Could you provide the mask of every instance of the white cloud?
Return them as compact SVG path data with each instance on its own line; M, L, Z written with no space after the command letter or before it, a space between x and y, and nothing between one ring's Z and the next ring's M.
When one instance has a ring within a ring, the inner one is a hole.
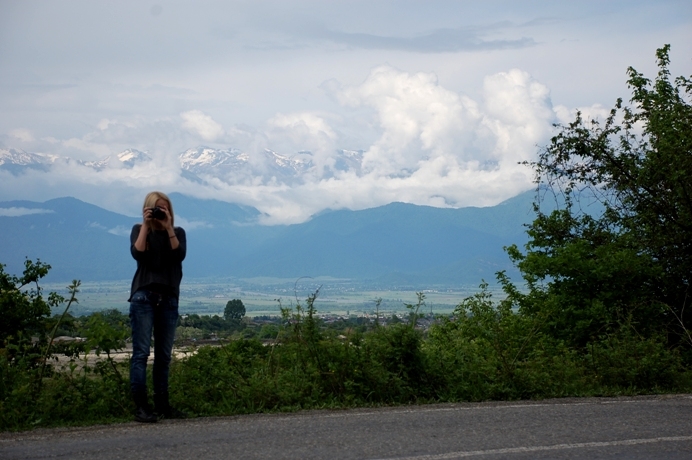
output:
M538 147L548 142L552 121L572 122L575 107L581 107L585 119L608 115L601 105L628 95L625 71L629 65L650 77L656 75L655 48L671 42L671 75L689 75L690 15L681 14L682 1L620 2L603 9L603 2L592 0L577 2L482 2L471 10L465 2L369 2L358 0L346 2L224 2L212 0L203 8L183 2L164 6L157 17L137 2L47 2L37 9L29 2L15 2L0 15L2 26L3 85L0 89L0 146L94 162L131 148L147 151L154 161L131 168L107 168L99 172L73 162L55 161L50 172L0 170L0 199L45 199L69 195L137 216L144 193L155 188L253 205L268 213L272 222L298 222L327 207L356 209L400 201L439 206L490 205L532 186L530 170L516 163L533 157ZM201 144L212 148L237 149L247 155L249 167L245 173L197 182L181 177L177 154ZM288 157L311 158L312 166L301 180L288 181L262 168L264 148ZM364 164L361 170L336 168L338 148L364 152Z
M551 131L551 125L555 120L556 115L553 110L548 88L535 80L526 72L516 69L506 72L501 72L485 78L483 90L484 100L484 123L493 134L495 144L490 154L504 167L511 169L517 162L532 159L538 145L547 140Z
M559 123L566 125L574 121L578 112L581 112L582 119L587 122L594 120L602 122L606 120L610 114L610 109L605 107L600 104L594 104L594 105L570 109L563 105L557 105L555 108L555 112Z
M341 102L352 107L366 107L372 109L380 137L366 149L364 157L365 174L360 175L350 172L333 177L316 179L287 189L273 190L272 186L255 187L250 203L267 213L271 222L300 221L327 207L360 209L398 201L437 206L491 205L532 187L530 171L517 163L534 157L537 145L547 140L555 117L547 88L533 79L527 73L515 70L490 76L485 80L483 101L478 101L440 86L434 74L412 74L389 67L377 67L361 85L340 89L337 95Z
M537 146L548 141L555 118L548 89L525 72L516 70L494 74L485 79L482 98L477 101L441 86L434 74L412 74L389 67L377 67L361 85L346 87L333 84L338 100L362 114L368 109L369 122L380 135L369 145L365 145L365 172L343 171L331 176L314 174L304 176L302 182L290 185L265 180L231 185L209 177L209 187L189 183L188 192L200 197L224 199L254 206L264 212L263 221L270 224L299 222L326 208L362 209L398 201L441 207L479 206L492 205L533 187L531 169L517 163L535 157ZM268 131L261 135L264 145L274 146L283 142L295 149L329 151L329 158L334 159L335 152L328 149L342 144L343 119L307 112L278 114L268 121Z
M134 215L144 193L152 189L183 192L202 198L213 198L254 206L264 213L264 222L270 224L300 222L327 208L363 209L398 201L441 207L480 206L492 205L533 187L531 170L517 163L535 158L538 146L546 143L551 133L551 125L562 109L553 110L548 88L523 71L515 69L486 76L478 100L444 87L434 73L410 73L387 66L375 67L361 84L352 86L332 85L335 98L347 108L345 116L323 111L280 112L266 121L264 129L233 127L226 133L208 116L197 110L181 113L185 125L181 128L168 119L147 122L134 117L130 120L104 120L81 140L68 140L71 145L125 146L127 142L136 143L133 147L153 153L154 163L136 164L132 169L108 168L98 171L73 162L55 162L48 182L42 172L28 172L19 178L12 176L0 186L0 195L19 187L38 188L49 186L62 191L58 196L73 194L122 212L127 208ZM248 175L247 171L226 177L203 176L203 183L182 178L177 154L199 142L185 133L191 130L203 138L218 138L239 144L216 144L223 148L240 148L254 167L262 162L265 147L289 157L308 157L314 165L305 174L289 183L271 173ZM354 148L364 151L362 169L334 169L340 148ZM362 138L345 135L356 117L376 135L367 142ZM127 205L116 198L120 194L132 197L133 205ZM187 226L205 226L203 222L187 222Z
M0 216L5 217L18 217L28 215L38 214L53 213L54 211L52 210L36 208L11 207L9 208L0 208Z
M22 142L30 142L34 141L34 137L29 129L20 128L14 129L9 132L10 136L15 138Z
M267 122L272 127L279 128L296 132L312 137L325 136L330 139L336 138L336 134L324 119L315 114L305 113L278 114Z
M363 84L342 90L338 96L342 103L356 107L365 106L374 109L382 135L364 154L364 169L375 174L397 176L418 169L419 163L441 155L452 155L462 160L469 159L480 117L476 103L468 98L440 86L435 75L427 73L410 74L385 66L374 69Z
M315 113L307 112L299 112L295 113L280 113L276 115L267 122L267 130L265 137L268 148L286 155L293 156L298 152L310 152L312 161L316 167L312 172L318 178L322 175L324 166L333 166L333 156L338 146L338 135L325 117Z
M111 153L111 149L108 145L92 142L85 139L71 138L63 142L63 146L80 150L87 152L93 153L99 156L106 156Z
M131 228L129 228L122 226L117 226L113 228L108 230L108 232L117 236L129 236L131 232Z
M214 226L208 222L202 221L192 221L188 220L181 216L177 215L175 217L175 225L183 227L187 230L190 230L202 228L211 228ZM129 230L128 233L129 235Z
M517 69L513 69L507 72L500 72L485 78L483 88L485 99L485 110L488 115L508 125L523 125L535 120L543 121L552 117L550 95L548 88L535 80L527 72Z
M223 135L224 131L221 125L214 121L212 117L199 110L192 110L180 113L180 116L183 120L182 127L187 130L198 135L203 139L207 141L214 141Z

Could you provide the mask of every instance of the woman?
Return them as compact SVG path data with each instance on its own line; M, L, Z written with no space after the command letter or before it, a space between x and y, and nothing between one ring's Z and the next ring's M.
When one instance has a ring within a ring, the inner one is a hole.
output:
M168 396L168 378L172 349L178 317L179 288L182 277L182 262L186 255L186 233L181 227L174 227L174 213L170 199L162 192L151 192L145 198L143 208L143 222L133 226L130 238L132 256L137 262L137 269L133 279L129 302L133 344L130 374L131 390L136 407L135 420L142 422L157 422L157 415L169 418L181 417L181 413L170 406ZM155 341L153 372L155 414L148 402L146 379L146 367L151 345L152 329Z

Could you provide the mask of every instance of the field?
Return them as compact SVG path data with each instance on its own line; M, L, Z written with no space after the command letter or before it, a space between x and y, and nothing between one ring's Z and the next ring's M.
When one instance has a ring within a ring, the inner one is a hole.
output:
M435 286L430 288L405 286L382 286L375 283L325 277L296 279L264 278L241 279L235 278L203 279L184 279L181 285L180 314L222 314L226 303L232 299L242 299L247 311L247 316L280 316L280 307L295 307L299 301L302 305L309 295L320 289L315 306L320 314L332 314L342 316L363 316L375 313L376 299L380 298L379 314L389 315L406 311L406 304L416 304L416 292L424 292L426 298L425 313L450 313L465 298L478 290L478 286ZM72 315L81 315L108 309L127 311L130 286L130 280L116 281L86 282L82 284L78 297L79 303L71 308ZM65 283L59 284L47 284L43 286L46 290L66 294Z

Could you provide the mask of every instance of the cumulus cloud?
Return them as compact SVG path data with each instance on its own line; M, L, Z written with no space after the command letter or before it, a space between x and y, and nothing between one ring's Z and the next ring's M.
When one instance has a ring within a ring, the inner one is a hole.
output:
M309 160L316 166L311 172L320 177L323 173L325 167L334 166L333 156L338 146L339 137L333 128L325 118L319 114L310 112L297 112L293 113L279 114L268 120L266 136L268 149L293 156L300 152L310 152Z
M420 163L438 156L454 154L463 159L471 149L480 117L475 103L469 99L439 86L434 74L411 74L383 66L373 70L364 83L356 87L345 88L338 96L342 103L353 106L367 106L375 110L377 121L381 129L381 136L365 153L363 166L365 171L381 175L398 176L417 169Z
M443 87L432 73L409 73L387 66L374 68L361 84L348 87L336 84L329 86L340 103L362 113L370 113L369 121L378 135L371 143L362 146L362 169L348 169L329 175L315 171L302 177L302 181L288 185L274 179L231 184L212 177L205 177L206 185L189 183L188 192L200 197L222 199L255 206L263 212L264 222L270 224L300 222L327 208L361 209L399 201L441 207L482 206L495 204L532 187L532 172L518 162L534 158L538 146L548 141L556 114L553 109L548 88L523 71L516 69L491 75L485 79L481 98L476 100ZM261 135L263 145L280 146L286 151L308 150L316 157L334 161L337 146L343 145L344 119L310 112L277 114L267 122L267 129Z
M20 177L9 175L0 184L0 195L21 186L28 189L54 187L56 196L70 194L121 212L136 214L143 194L152 189L183 192L201 198L212 198L258 207L266 224L301 222L327 208L363 209L398 201L441 207L484 206L498 203L532 187L532 171L518 163L534 158L538 147L548 141L552 123L570 114L561 107L553 108L548 88L518 68L485 77L480 97L475 99L442 86L434 73L410 73L386 65L374 68L361 84L349 86L334 84L323 86L346 109L338 115L323 111L278 112L260 128L233 127L226 131L210 117L197 109L181 113L182 127L169 118L150 121L102 119L86 137L61 143L94 150L96 146L112 148L132 142L132 147L151 152L153 163L136 164L131 168L105 168L99 171L74 161L55 161L47 182L45 173L30 171ZM232 167L221 174L218 167L196 176L182 173L177 155L202 139L221 149L237 149L250 165L234 174ZM257 166L267 159L267 149L308 166L291 178L283 177L268 166L263 170ZM361 137L343 134L354 129L353 118L372 131ZM353 154L345 163L343 149L352 149ZM154 138L164 141L149 149ZM200 222L188 222L188 226L205 226Z
M311 214L327 207L359 209L399 201L436 206L492 205L531 187L531 172L517 163L534 157L537 145L548 138L555 113L552 108L548 89L525 72L512 70L487 77L484 83L483 100L478 101L442 87L434 74L405 72L386 66L375 68L361 85L343 88L338 86L337 99L346 106L371 108L380 136L364 150L362 174L350 171L335 176L307 182L275 193L268 184L258 192L263 202L255 204L268 214L270 220L303 220ZM321 132L336 132L324 128L325 119L320 121Z
M273 128L284 130L292 136L294 140L299 142L310 141L315 138L325 138L331 140L336 139L336 134L330 125L321 117L312 113L307 112L303 113L278 114L268 121L269 126Z
M207 141L213 141L221 137L224 133L223 127L210 116L205 114L199 110L191 110L189 111L180 113L180 116L183 120L182 127L188 131L196 134L203 139Z
M503 72L487 77L484 82L483 92L484 98L484 122L494 135L494 145L491 155L499 161L502 167L512 170L515 163L533 158L538 143L542 142L549 136L551 125L555 120L555 113L553 109L548 88L535 80L526 72L516 69L507 72Z

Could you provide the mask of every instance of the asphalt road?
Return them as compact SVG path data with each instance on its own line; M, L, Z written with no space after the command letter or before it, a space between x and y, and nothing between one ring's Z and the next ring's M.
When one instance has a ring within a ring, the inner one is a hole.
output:
M0 433L0 459L58 458L81 459L248 459L364 459L428 460L467 458L492 459L692 459L692 394L650 397L562 399L542 401L449 404L335 411L312 411L290 414L259 415L163 421L153 425L131 423L83 428L40 430L18 433Z

